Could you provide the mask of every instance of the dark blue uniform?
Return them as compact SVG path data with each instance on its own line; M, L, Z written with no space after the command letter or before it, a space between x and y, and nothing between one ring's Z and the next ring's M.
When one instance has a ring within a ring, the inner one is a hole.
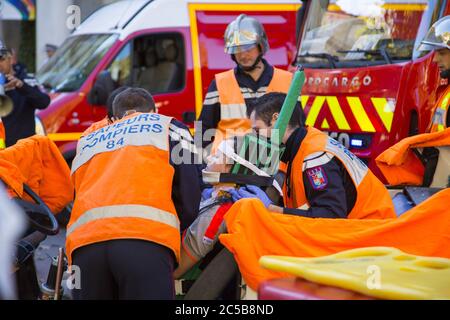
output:
M327 159L321 161L323 164L306 169L303 173L294 173L294 179L302 179L306 197L311 208L305 210L294 208L284 208L284 213L315 218L346 218L355 205L356 199L356 189L351 178L344 165L335 157L325 153L317 155L317 159ZM291 192L289 186L293 183L290 181L291 171L291 164L295 157L307 132L306 128L302 127L295 130L286 143L286 150L282 157L282 161L288 164L286 183L288 187L287 193ZM308 161L312 161L317 160L313 158Z
M197 217L200 203L202 182L202 164L192 165L199 162L196 152L193 140L188 128L184 124L174 118L170 124L169 131L170 135L169 139L170 151L170 163L175 169L172 186L172 197L180 222L180 228L183 230L190 226ZM175 153L180 157L176 159L173 157ZM181 164L178 160L185 159Z
M30 77L19 79L23 81L23 86L6 92L6 95L12 99L13 103L13 111L7 116L2 118L5 129L6 137L6 145L7 147L15 144L19 139L21 139L29 137L35 134L35 109L45 109L50 103L50 97L45 93L40 90L35 79Z

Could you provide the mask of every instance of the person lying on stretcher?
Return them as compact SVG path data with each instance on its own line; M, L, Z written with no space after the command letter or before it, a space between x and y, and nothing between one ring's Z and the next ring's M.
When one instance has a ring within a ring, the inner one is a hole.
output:
M199 210L199 215L190 227L186 229L182 236L181 259L179 266L173 274L176 279L180 277L213 250L213 248L218 241L218 236L226 231L226 227L223 221L224 215L231 207L235 201L250 193L257 188L252 185L241 186L234 183L224 182L221 176L229 174L235 161L227 155L233 154L233 158L238 160L242 165L246 161L240 157L235 153L237 138L224 140L220 145L216 153L208 157L206 167L203 171L203 181L214 186L204 190ZM271 201L267 195L263 192L262 198ZM282 190L277 184L277 189Z

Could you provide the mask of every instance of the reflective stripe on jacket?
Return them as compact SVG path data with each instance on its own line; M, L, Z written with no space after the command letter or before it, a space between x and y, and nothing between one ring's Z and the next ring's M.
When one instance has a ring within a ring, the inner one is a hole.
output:
M437 132L442 131L447 128L446 122L450 101L450 86L448 86L445 91L441 96L435 106L432 118L429 132L434 133L432 132Z
M6 148L6 138L5 129L3 123L0 118L0 150Z
M341 144L322 132L312 127L308 127L306 135L293 161L290 180L291 182L291 187L290 198L284 185L285 206L289 208L301 208L309 204L306 196L302 178L304 170L314 167L314 160L312 160L314 154L326 152L336 157L344 165L352 180L355 186L357 194L355 205L348 215L348 218L361 219L373 219L394 218L396 217L392 201L387 190L384 186L375 176L361 160L349 151Z
M225 139L230 135L240 134L244 134L251 129L251 124L247 114L247 108L233 69L217 74L215 78L217 87L219 94L219 99L221 111L221 120L219 121L212 149L212 153L216 150L221 141ZM276 92L288 93L289 88L292 77L292 73L274 67L274 71L272 79L265 93Z
M172 118L152 113L136 113L110 125L99 129L80 139L72 168L72 178L75 186L76 196L67 232L66 251L70 261L73 250L93 243L117 239L139 239L154 242L170 248L178 261L180 249L180 223L172 199L172 184L174 169L169 162L169 126Z

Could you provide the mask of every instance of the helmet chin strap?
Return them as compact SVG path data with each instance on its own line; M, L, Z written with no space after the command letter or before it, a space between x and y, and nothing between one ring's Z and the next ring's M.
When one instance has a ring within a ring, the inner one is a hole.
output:
M260 53L253 64L250 66L249 67L243 66L237 62L237 61L234 54L232 54L232 59L242 71L246 72L250 72L256 69L263 56L261 53Z
M238 63L239 68L240 68L245 72L250 72L256 69L258 65L262 58L262 54L259 54L257 58L254 63L250 67L246 67L239 64Z
M446 70L440 72L440 77L444 79L449 79L450 81L450 69L446 69Z

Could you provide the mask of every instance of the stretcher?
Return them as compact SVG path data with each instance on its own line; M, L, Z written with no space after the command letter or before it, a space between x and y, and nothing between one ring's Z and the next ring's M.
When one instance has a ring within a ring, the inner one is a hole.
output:
M280 256L263 256L260 260L260 264L265 268L289 273L317 284L350 290L363 295L383 299L419 299L423 300L438 299L450 299L450 259L431 257L425 257L407 254L395 248L381 247L370 247L350 250L327 256L315 258L304 258ZM304 298L319 297L326 291L324 298L338 299L343 298L361 298L357 293L353 296L344 294L339 290L325 290L326 287L309 285L303 281L285 286L288 280L263 285L260 290L263 296L277 297L277 291L280 297L286 297L290 291L293 298ZM294 285L297 290L292 290Z

